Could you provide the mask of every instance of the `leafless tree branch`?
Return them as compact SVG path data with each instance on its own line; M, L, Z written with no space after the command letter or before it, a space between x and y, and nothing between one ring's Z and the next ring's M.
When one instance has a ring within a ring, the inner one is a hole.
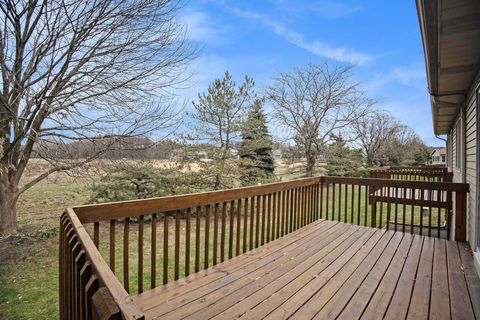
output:
M188 42L185 27L174 17L182 5L181 0L92 0L78 1L70 0L0 0L0 67L2 72L0 98L0 135L1 139L0 180L0 194L13 194L15 198L26 189L17 186L37 143L47 140L66 142L81 139L94 140L99 137L118 137L150 135L170 129L177 124L179 112L174 101L169 98L169 90L184 83L188 78L187 69L189 62L197 56L198 50ZM26 185L31 186L53 171L67 170L85 162L74 158L56 163L54 159L48 159L53 167ZM0 210L4 205L6 200L0 195Z
M289 72L280 73L266 90L267 97L274 106L274 116L285 129L289 131L290 137L303 151L307 160L306 175L311 177L315 162L318 154L333 137L348 133L352 122L366 115L369 109L375 104L374 100L367 98L357 83L352 80L351 67L347 66L332 66L327 63L318 65L312 63L302 68L296 68Z

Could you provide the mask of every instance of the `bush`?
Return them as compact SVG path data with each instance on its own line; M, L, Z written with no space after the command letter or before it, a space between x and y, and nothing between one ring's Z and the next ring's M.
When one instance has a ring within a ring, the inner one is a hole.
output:
M350 149L340 137L337 137L333 143L327 147L327 153L326 157L327 163L325 167L328 176L337 176L360 177L364 177L368 175L368 170L363 166L364 158L362 153L360 150Z
M92 192L91 202L99 203L149 198L188 193L197 191L193 176L185 174L175 168L157 168L152 163L146 162L141 162L134 164L122 164L111 167L101 178L99 182L95 183L91 186Z

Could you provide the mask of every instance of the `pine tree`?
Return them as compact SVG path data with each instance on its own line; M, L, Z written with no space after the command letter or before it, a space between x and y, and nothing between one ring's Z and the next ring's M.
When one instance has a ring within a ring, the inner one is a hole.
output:
M243 83L238 87L227 70L222 79L216 79L208 88L206 93L199 94L197 101L192 102L194 110L189 115L193 121L191 133L187 138L190 143L183 160L187 166L194 162L198 167L198 173L202 178L206 189L217 190L236 186L239 176L237 151L235 146L240 143L241 127L246 112L255 99L254 82L252 78L245 76Z
M260 181L268 180L273 177L274 169L274 162L272 150L273 146L272 138L268 131L267 122L263 107L264 100L256 99L250 109L242 127L242 141L239 148L242 168L242 182L247 185Z
M326 157L327 161L326 170L327 175L332 176L360 176L364 174L362 170L363 164L363 155L361 151L349 148L346 143L341 136L334 136L333 138L334 142L328 146L326 150L327 152Z

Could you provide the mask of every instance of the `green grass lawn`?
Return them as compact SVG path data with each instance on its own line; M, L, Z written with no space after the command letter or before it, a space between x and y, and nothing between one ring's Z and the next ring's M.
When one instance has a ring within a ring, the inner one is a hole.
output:
M352 192L351 185L347 189L347 194L345 198L345 186L342 186L341 193L337 184L335 191L335 200L333 200L333 189L330 188L327 201L326 188L323 192L323 218L328 217L329 220L334 220L352 222L357 224L358 220L360 225L364 225L371 226L372 209L370 205L366 206L367 202L366 197L366 191L363 186L360 190L360 198L357 186ZM376 227L385 226L388 216L390 210L390 222L394 224L395 220L399 226L404 220L407 225L411 225L413 217L413 224L426 226L428 225L437 226L440 219L440 226L445 220L446 210L435 208L428 209L410 205L382 203L378 202L376 212ZM353 198L353 208L352 205L352 196ZM328 201L328 212L327 209L327 203Z
M128 257L129 265L129 292L135 295L138 291L138 224L136 223L130 223L129 241L129 253ZM148 221L144 226L143 278L144 290L150 289L151 283L151 242L152 236L151 225ZM156 279L157 286L163 284L163 223L159 222L157 228ZM169 224L168 267L168 277L169 281L174 280L175 262L175 223L173 219L170 219ZM185 227L186 223L184 219L181 219L180 230L179 255L179 278L185 277L186 235ZM124 284L123 270L123 237L120 232L116 237L115 256L115 272L119 280ZM105 230L101 232L100 243L100 251L104 257L106 262L110 263L109 259L110 249L109 239L108 235L109 225L105 224L100 226ZM204 244L205 238L205 221L202 219L200 231L200 241L199 262L200 270L204 269L205 257L205 248ZM189 269L191 274L195 272L195 222L192 222L191 228L190 255ZM213 232L209 232L209 266L213 266ZM228 259L229 252L228 243L229 233L227 224L225 251L225 260ZM217 248L217 262L220 263L220 233L219 235L219 244ZM232 250L235 257L236 249L236 244L234 240ZM213 231L213 221L210 224L210 230ZM123 230L123 224L119 224L118 227ZM236 240L236 233L234 230L233 237Z
M58 233L59 217L66 205L72 204L87 203L90 196L85 184L74 183L68 177L60 180L45 180L22 195L19 200L18 207L19 234L0 241L0 319L58 319Z
M0 319L58 319L58 232L59 216L66 205L87 203L90 196L87 185L66 179L65 181L45 181L31 189L20 198L18 209L20 231L16 236L0 241ZM353 214L353 221L357 224L357 213L360 212L360 224L371 225L371 207L366 208L364 188L360 192L360 204L358 200L358 189L352 190L348 188L347 193L346 209L344 205L345 190L343 188L341 196L337 188L334 201L330 190L328 205L328 219L350 222ZM136 293L138 286L138 224L132 222L130 229L129 256L129 285L131 293ZM144 232L144 259L143 278L144 290L150 289L151 251L151 223L146 221ZM117 225L115 271L119 279L123 283L123 225L120 221ZM169 221L168 276L170 281L174 279L175 259L175 220L171 217ZM158 286L162 283L163 255L163 226L160 219L157 227L156 282ZM185 244L186 220L180 219L179 274L182 278L185 273ZM109 264L109 223L102 223L100 229L100 250ZM419 224L422 216L420 207L405 206L406 223L410 223L412 215L414 224ZM195 221L192 217L190 251L190 273L194 273L195 253ZM205 220L201 219L200 232L200 270L204 265ZM388 205L377 206L377 226L384 225L387 219ZM213 230L214 226L212 209L209 238L209 265L213 264ZM397 223L403 220L403 205L390 207L391 216L389 220L394 221L397 211ZM229 217L227 218L225 253L228 260ZM438 209L432 209L431 224L436 225L438 221ZM324 190L322 212L325 219L327 210L326 190ZM233 230L233 254L235 256L237 231L235 222ZM243 252L243 217L240 232L240 252ZM250 239L250 225L247 225L247 240ZM423 224L428 223L428 215L423 217ZM442 209L440 221L444 221L445 215ZM220 262L220 245L217 254ZM335 201L335 211L332 209ZM338 207L339 199L342 204ZM351 201L353 195L353 208Z

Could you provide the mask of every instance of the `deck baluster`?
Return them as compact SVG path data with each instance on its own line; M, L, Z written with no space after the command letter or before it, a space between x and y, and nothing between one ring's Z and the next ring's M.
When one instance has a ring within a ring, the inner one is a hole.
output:
M185 276L188 276L190 273L190 252L191 244L190 246L191 228L191 210L189 207L186 211L186 224L185 245Z
M198 272L200 269L200 239L201 219L201 206L197 206L195 214L196 215L196 219L195 242L195 272Z
M124 287L127 292L129 292L129 224L130 220L127 216L124 221L124 233L123 254L123 275Z
M144 260L143 248L144 236L144 217L142 214L139 218L138 229L138 273L137 278L138 282L137 284L138 292L141 293L143 292L143 268Z
M151 289L152 289L156 287L156 254L157 226L157 215L155 212L153 215L152 213L151 228L151 280Z
M243 219L244 217L243 224L243 252L244 254L247 250L247 236L248 224L248 220L249 214L248 216L249 203L249 199L247 196L245 199L244 208Z
M240 254L240 249L241 229L241 221L242 203L242 199L240 199L237 201L237 205L236 218L237 216L236 223L236 248L235 252L237 256Z
M219 215L218 217L219 211L219 203L215 203L214 208L214 225L213 244L213 258L212 264L215 265L217 264L218 246L218 223Z
M205 210L205 229L204 250L204 268L207 269L209 265L209 250L210 230L210 217L211 205L206 205Z
M169 217L168 212L164 212L164 228L163 233L164 231L163 246L163 284L167 284L168 282L168 252L169 240L168 236L169 230Z
M178 280L180 275L179 271L180 265L180 228L181 230L180 222L180 218L181 212L178 208L178 210L176 210L175 219L175 235L174 256L174 280Z
M115 219L111 219L113 220L110 220L110 246L109 244L110 251L110 255L109 262L110 268L114 274L115 272L115 255L116 243L115 236L115 223L116 223Z

